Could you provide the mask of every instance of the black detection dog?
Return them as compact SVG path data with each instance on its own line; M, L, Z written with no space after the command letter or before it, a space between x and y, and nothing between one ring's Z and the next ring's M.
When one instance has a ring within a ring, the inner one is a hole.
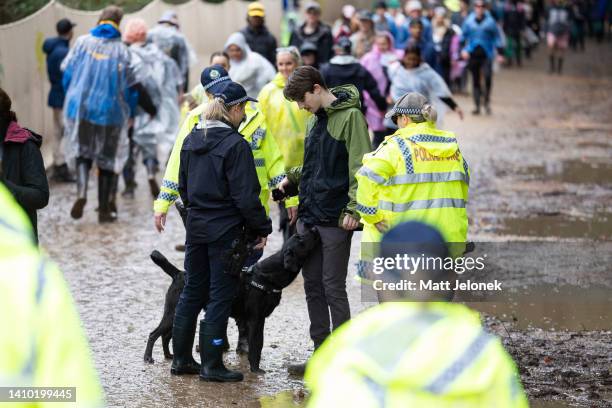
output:
M281 300L282 290L291 284L295 280L308 256L320 242L318 231L314 228L306 230L304 234L295 234L286 241L281 250L241 272L239 293L232 306L231 316L235 319L239 330L238 353L248 353L248 357L251 371L260 373L264 371L259 368L263 346L265 319L270 316ZM152 363L152 349L156 340L161 336L163 344L165 358L173 358L168 349L168 343L171 338L174 313L181 291L184 285L184 272L179 270L157 251L153 251L151 255L152 260L169 275L174 278L166 295L164 310L164 315L158 327L150 334L145 353L144 360Z
M144 356L144 362L153 363L152 350L155 343L160 336L162 337L163 352L166 359L172 359L173 357L169 350L169 345L172 335L172 331L175 309L179 299L180 294L184 286L184 272L172 265L159 251L155 250L150 255L153 262L157 265L172 278L172 282L166 293L165 300L163 317L158 326L149 336Z

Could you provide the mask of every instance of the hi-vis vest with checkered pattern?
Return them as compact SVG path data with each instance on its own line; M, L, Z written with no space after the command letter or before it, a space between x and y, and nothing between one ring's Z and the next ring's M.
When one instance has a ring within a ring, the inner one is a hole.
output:
M0 181L0 320L3 329L0 338L0 387L76 387L76 402L71 402L70 406L89 407L104 407L103 393L89 351L88 345L68 288L59 269L36 244L30 222L25 213ZM5 405L24 407L41 407L45 402L27 401ZM57 406L69 406L60 402Z
M251 148L261 189L260 199L267 213L269 213L269 206L270 190L276 187L283 179L285 175L285 168L283 158L274 138L268 134L263 113L250 104L246 104L247 119L238 130L249 144ZM206 105L202 104L190 112L180 128L165 171L159 196L154 203L154 211L158 213L167 213L170 206L179 197L178 186L178 176L180 164L180 152L185 139L199 122Z
M520 382L517 367L497 336L487 333L482 327L478 313L461 304L437 302L390 302L375 306L354 317L332 333L309 360L304 379L311 392L308 408L330 407L375 408L434 407L438 408L471 407L528 408L528 402Z
M453 133L436 129L432 123L426 122L417 124L411 124L397 131L386 139L377 150L363 157L363 165L356 176L358 181L357 198L357 209L364 222L363 242L379 242L381 237L374 224L384 220L391 227L403 221L418 221L426 223L438 229L447 242L461 243L466 241L468 224L466 205L468 197L469 168L460 151Z

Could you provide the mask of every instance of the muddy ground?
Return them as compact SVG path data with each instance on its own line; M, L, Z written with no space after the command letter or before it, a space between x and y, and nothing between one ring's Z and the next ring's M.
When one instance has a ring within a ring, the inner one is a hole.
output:
M513 294L502 302L472 304L483 311L484 325L500 336L518 363L523 383L533 406L609 406L612 399L612 320L610 316L612 201L612 68L612 51L609 45L589 44L586 54L569 54L564 76L548 75L546 55L541 51L521 69L504 69L495 76L493 95L493 116L471 117L469 96L457 97L467 114L463 123L449 113L444 127L456 131L464 155L468 158L473 173L470 191L470 239L477 242L521 241L530 245L510 244L497 251L492 266ZM246 373L244 382L237 384L213 384L200 382L197 377L174 377L169 374L169 361L164 360L159 341L154 350L155 364L144 363L142 358L149 332L155 328L162 314L164 294L171 280L147 258L153 248L164 252L176 265L182 265L182 255L173 248L184 239L184 230L175 211L170 214L167 231L160 235L153 230L151 202L140 168L138 196L133 200L120 199L119 222L99 227L96 216L96 187L90 182L90 198L84 218L77 223L69 217L75 186L53 185L50 205L39 214L40 242L61 267L70 286L90 342L93 356L110 406L133 407L259 406L273 398L280 401L301 403L305 397L302 381L287 375L286 365L306 359L312 350L308 335L308 321L301 277L284 291L282 302L267 323L262 362L266 375L248 374L248 361L231 351L225 355L227 364ZM369 306L361 301L360 287L353 279L360 235L354 235L348 289L353 314ZM268 241L267 254L277 250L282 242L277 231ZM555 290L558 283L570 285L570 293ZM235 346L236 328L230 323L230 342ZM595 258L587 258L579 248L590 248ZM564 254L575 262L554 262Z

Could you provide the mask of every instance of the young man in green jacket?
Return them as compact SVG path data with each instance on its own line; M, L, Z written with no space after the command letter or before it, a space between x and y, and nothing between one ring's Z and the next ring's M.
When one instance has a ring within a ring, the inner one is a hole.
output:
M359 217L356 211L356 194L357 184L355 176L361 165L363 155L371 150L371 146L365 119L360 109L359 92L352 84L328 89L319 71L312 67L305 66L296 69L289 78L284 90L285 99L298 102L299 107L314 114L307 124L303 166L290 170L286 179L281 186L283 190L291 184L299 185L299 206L297 212L289 210L292 223L298 218L298 233L313 227L318 230L321 240L319 247L313 252L303 267L303 277L310 322L310 335L317 349L330 333L330 329L335 329L350 318L350 310L346 290L346 279L352 234L359 224ZM304 363L288 367L291 373L303 375Z

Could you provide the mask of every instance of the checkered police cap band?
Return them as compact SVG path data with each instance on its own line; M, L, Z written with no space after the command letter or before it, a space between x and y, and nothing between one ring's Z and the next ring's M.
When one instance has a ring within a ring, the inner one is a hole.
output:
M421 115L421 108L403 108L399 107L394 109L394 113L397 115L402 114L413 116L411 115Z
M224 76L219 78L218 78L205 85L203 85L203 89L206 91L212 87L213 86L223 82L231 80L229 76Z
M247 94L243 97L233 101L229 101L224 104L227 106L233 106L241 103L251 99L251 97L250 99Z

